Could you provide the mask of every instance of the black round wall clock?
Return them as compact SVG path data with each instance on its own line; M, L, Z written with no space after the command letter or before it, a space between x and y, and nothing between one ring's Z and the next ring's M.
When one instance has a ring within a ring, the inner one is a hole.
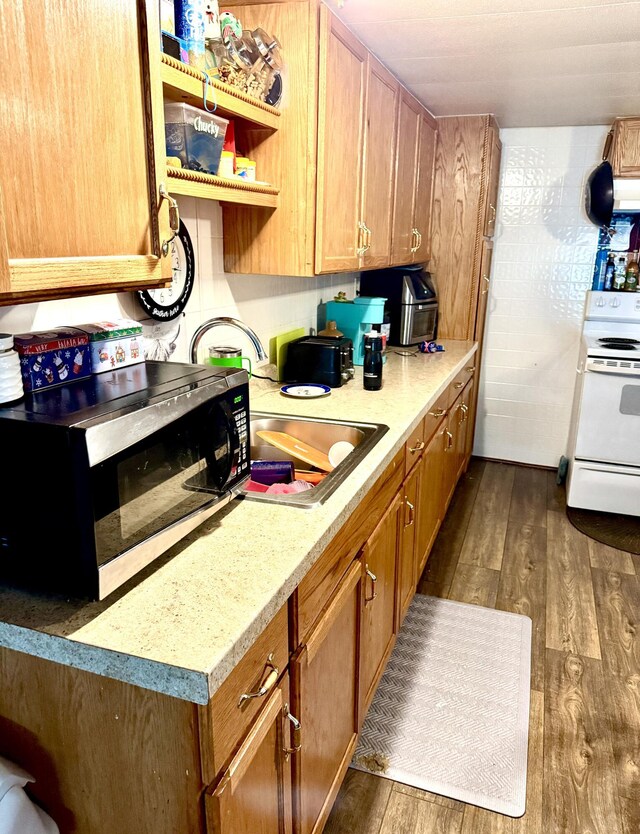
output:
M172 281L170 286L156 289L142 290L137 292L138 301L151 318L161 321L170 321L178 317L184 309L192 292L195 273L195 260L191 239L184 223L180 220L178 233L170 245L171 249L170 255L172 264Z

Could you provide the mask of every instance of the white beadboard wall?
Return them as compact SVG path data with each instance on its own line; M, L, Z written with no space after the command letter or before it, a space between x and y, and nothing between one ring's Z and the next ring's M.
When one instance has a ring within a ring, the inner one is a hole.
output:
M341 289L353 298L357 288L357 273L309 278L281 276L230 275L223 272L222 211L218 202L190 198L179 198L180 213L192 239L196 261L196 278L191 296L180 322L180 330L172 360L188 362L188 345L194 330L206 319L216 316L234 316L254 329L268 353L270 338L297 327L314 328L324 327L324 313L321 305L335 296ZM144 313L131 293L101 295L0 308L0 332L18 333L123 316L143 320ZM254 362L255 356L250 341L236 328L216 327L202 338L199 360L205 361L207 345L224 344L240 347ZM166 329L175 330L170 323Z
M599 230L587 220L584 210L584 185L589 172L600 162L608 126L597 126L501 129L503 156L484 351L479 393L478 419L474 453L481 456L556 468L566 450L586 289L590 289Z

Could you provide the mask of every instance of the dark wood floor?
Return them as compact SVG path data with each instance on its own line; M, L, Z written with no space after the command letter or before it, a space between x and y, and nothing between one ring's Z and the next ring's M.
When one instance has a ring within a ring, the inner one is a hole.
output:
M538 469L474 460L459 485L420 584L419 592L525 614L533 619L533 632L527 810L522 818L514 819L350 769L325 829L326 834L563 834L640 834L640 640L637 623L640 616L640 558L605 546L578 532L566 518L563 488L556 486L554 473Z

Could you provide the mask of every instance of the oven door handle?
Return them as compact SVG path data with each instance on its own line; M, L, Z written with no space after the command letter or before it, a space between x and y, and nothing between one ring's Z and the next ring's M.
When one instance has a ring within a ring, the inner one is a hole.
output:
M587 366L582 373L586 374L593 373L601 375L621 376L625 376L633 379L637 379L640 385L640 369L636 371L625 368L599 368Z

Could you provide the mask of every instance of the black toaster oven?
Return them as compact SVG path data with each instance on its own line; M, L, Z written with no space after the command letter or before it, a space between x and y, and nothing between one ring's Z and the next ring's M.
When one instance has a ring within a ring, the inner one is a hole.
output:
M317 383L333 387L340 387L354 377L353 354L353 347L351 339L343 337L305 336L288 343L287 356L284 369L285 382Z

